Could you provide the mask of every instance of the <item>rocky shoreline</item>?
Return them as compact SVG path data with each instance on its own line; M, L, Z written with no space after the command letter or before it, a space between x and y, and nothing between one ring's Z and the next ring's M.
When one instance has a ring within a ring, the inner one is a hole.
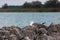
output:
M51 23L50 26L47 26L43 24L45 23L42 24L38 23L34 23L34 24L27 26L23 28L21 28L17 26L4 27L0 28L0 40L60 40L60 24Z

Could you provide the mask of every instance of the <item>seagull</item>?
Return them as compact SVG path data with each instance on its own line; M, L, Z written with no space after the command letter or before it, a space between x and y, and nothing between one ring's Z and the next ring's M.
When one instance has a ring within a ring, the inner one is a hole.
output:
M32 26L34 22L32 21L31 20L29 25Z

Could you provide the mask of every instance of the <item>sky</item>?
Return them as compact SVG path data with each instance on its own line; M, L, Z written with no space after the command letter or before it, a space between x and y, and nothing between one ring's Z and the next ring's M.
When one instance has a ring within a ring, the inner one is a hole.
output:
M37 0L0 0L0 6L1 8L3 4L7 3L9 5L22 5L25 1L30 2L35 1ZM38 0L41 1L43 3L47 1L48 0Z

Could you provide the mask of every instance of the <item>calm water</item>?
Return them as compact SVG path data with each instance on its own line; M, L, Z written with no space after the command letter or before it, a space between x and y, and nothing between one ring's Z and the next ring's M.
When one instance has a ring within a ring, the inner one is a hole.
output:
M46 22L46 25L48 25L52 22L55 22L60 23L60 12L55 13L51 12L42 12L44 13L36 12L0 12L0 27L5 26L17 25L21 27L23 27L30 24L28 23L31 21L33 21L39 23Z

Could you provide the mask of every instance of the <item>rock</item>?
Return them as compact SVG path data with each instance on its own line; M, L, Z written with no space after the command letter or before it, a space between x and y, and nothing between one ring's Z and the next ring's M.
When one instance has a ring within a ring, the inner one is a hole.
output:
M29 39L33 40L35 36L35 32L28 30L22 30L20 34L24 37L24 40L26 36L30 38Z
M60 40L60 24L53 23L48 27L44 25L44 23L41 24L37 23L33 23L30 27L30 25L23 28L21 28L17 26L4 27L0 28L0 40Z
M39 28L41 29L37 30L43 34L47 34L47 30L44 28Z
M13 34L12 34L9 36L11 40L18 40L17 36Z
M54 39L55 40L59 40L60 38L60 24L52 23L51 24L48 28L48 33L50 37L51 35Z
M27 36L25 37L23 37L25 38L21 40L32 40Z
M48 34L50 35L54 33L60 33L60 24L58 24L52 23L48 28Z
M6 40L4 39L9 40L17 40L18 39L19 40L20 38L20 33L19 33L21 29L19 27L15 26L10 26L12 27L4 27L1 29L0 30L0 34L2 37L2 39ZM13 34L13 35L12 36L12 34Z
M40 28L38 31L36 38L36 40L48 40L47 30L44 28Z
M32 26L27 26L22 29L27 30L29 30L35 32L37 35L37 31L41 28L43 28L47 29L47 27L45 25L37 23L33 23Z

